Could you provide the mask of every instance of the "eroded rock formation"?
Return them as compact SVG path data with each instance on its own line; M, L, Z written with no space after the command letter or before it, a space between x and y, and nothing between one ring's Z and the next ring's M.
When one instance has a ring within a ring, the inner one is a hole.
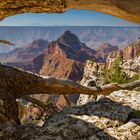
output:
M21 13L25 13L29 12L36 13L52 13L54 12L61 13L69 9L81 9L94 10L99 12L103 12L109 14L128 20L133 22L140 23L140 1L138 0L105 0L98 0L100 1L94 0L87 1L83 0L39 0L41 1L35 0L26 0L28 1L22 0L4 0L6 1L1 0L0 3L0 19L3 19L9 16Z
M53 76L59 78L67 78L76 81L81 80L82 78L84 67L86 60L90 59L91 58L96 59L94 55L95 55L95 51L89 48L83 43L81 42L77 36L70 31L66 30L68 31L66 31L55 41L51 42L46 50L42 55L43 55L43 64L41 69L40 70L40 74L46 76L44 75ZM40 61L40 59L36 58L36 61ZM39 64L39 62L36 63Z
M100 45L98 49L96 50L96 54L98 57L99 59L100 57L104 60L102 61L105 61L107 57L111 52L118 51L119 50L118 46L112 46L112 45L108 43L103 43L105 44Z
M126 59L132 59L138 56L140 56L140 37L138 37L136 41L127 47L123 50L123 58Z

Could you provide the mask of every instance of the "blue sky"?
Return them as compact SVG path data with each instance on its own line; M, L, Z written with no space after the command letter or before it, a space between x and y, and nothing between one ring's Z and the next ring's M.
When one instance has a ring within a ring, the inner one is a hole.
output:
M62 26L64 25L69 26L67 25L76 26L114 26L131 26L136 25L121 19L106 14L94 12L95 11L81 10L70 10L66 12L61 14L23 14L18 15L9 17L4 20L0 22L0 26Z

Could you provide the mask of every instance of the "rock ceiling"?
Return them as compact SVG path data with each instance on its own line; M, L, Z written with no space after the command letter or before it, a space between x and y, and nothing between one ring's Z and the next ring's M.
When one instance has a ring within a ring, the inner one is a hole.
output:
M105 13L110 14L114 16L116 16L126 20L140 24L140 0L0 0L0 18L1 20L9 16L16 15L14 14L27 13L29 12L34 13L61 13L66 11L70 9L79 9L94 10L96 11Z

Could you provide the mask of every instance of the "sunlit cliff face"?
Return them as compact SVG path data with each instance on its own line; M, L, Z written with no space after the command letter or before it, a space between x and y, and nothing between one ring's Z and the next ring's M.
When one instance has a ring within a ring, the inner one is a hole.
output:
M138 0L124 0L100 0L101 1L93 0L87 0L89 1L81 0L45 0L41 1L37 0L13 0L7 0L5 1L1 1L0 4L0 18L1 20L9 16L21 13L30 13L28 12L35 13L61 13L69 9L82 9L93 10L109 14L128 20L132 22L140 23L140 1Z

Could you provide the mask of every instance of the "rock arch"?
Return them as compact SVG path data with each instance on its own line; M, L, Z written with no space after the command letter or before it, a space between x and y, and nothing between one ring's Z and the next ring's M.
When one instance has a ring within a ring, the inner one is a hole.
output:
M61 13L66 11L70 9L79 9L94 10L96 11L105 13L122 18L126 20L140 24L140 1L138 0L0 0L0 18L1 20L9 16L16 15L14 14L27 13L29 12L34 13Z

